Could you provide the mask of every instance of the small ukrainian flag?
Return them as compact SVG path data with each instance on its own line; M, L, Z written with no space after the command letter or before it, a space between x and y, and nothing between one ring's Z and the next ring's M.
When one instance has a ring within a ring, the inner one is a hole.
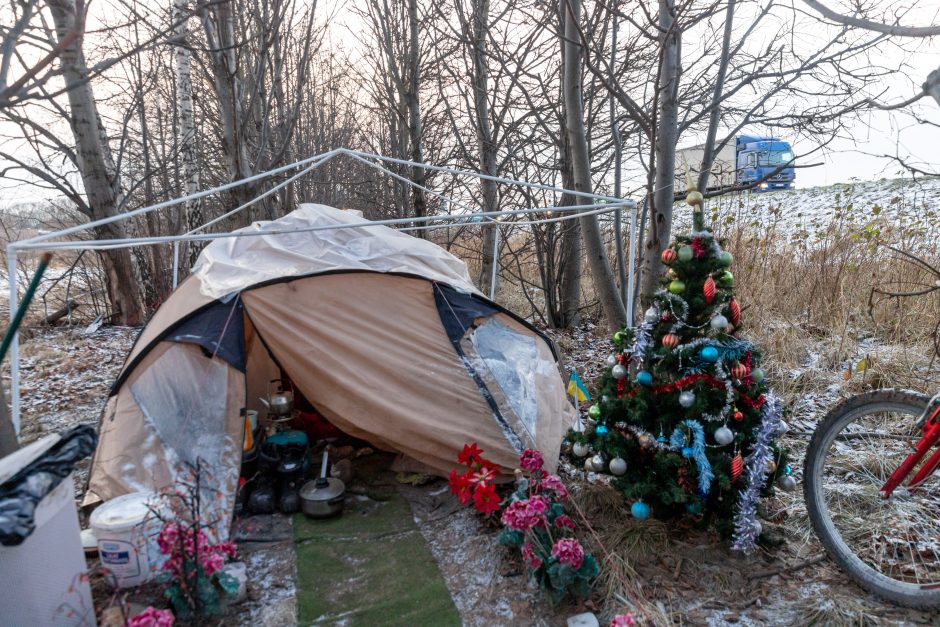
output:
M590 396L588 390L578 375L576 371L573 370L570 376L567 389L567 394L570 396L575 396L578 402L590 401Z

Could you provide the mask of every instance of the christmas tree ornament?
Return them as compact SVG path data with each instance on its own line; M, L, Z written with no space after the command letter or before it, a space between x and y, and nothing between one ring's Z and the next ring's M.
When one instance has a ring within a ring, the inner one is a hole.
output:
M719 332L725 332L727 329L729 324L727 318L724 316L719 314L711 318L710 322L710 326L714 331Z
M686 508L689 513L693 515L700 515L703 510L701 502L697 501L692 501L687 504Z
M726 270L718 276L718 285L724 288L729 288L733 287L734 282L734 278L731 272Z
M606 363L607 367L611 367L611 368L616 365L617 365L618 361L616 356L614 355L609 355L606 360Z
M786 465L784 469L784 474L788 475L792 475L793 473L792 469L790 465Z
M733 298L729 301L729 306L731 318L731 323L736 327L740 325L741 310L740 306L736 300Z
M676 261L678 255L674 249L670 248L666 248L661 255L661 259L664 264L669 265Z
M733 419L738 422L742 421L744 419L744 415L743 412L739 411L740 410L735 409L732 415Z
M613 338L613 342L618 345L621 344L624 338L625 337L623 332L622 331L618 331L614 333Z
M609 463L609 469L611 473L616 476L621 476L626 473L627 467L627 462L623 459L619 457L614 457Z
M735 437L733 431L726 426L721 426L715 431L714 436L716 443L721 446L725 446L733 442Z
M583 468L585 472L594 472L595 470L591 458L589 458L584 461Z
M738 379L742 379L748 376L750 372L749 368L745 364L738 363L731 368L730 373L733 378Z
M648 386L652 385L653 381L653 376L650 372L645 370L637 371L636 379L637 383L644 386Z
M647 449L651 446L653 442L652 437L647 434L642 434L638 436L637 440L642 449Z
M632 517L638 520L644 520L648 518L650 514L650 509L648 505L642 501L637 501L632 504L631 509L631 513Z
M592 466L596 472L601 472L606 466L606 461L601 453L597 453L592 457L590 459Z
M702 193L693 188L694 189L689 190L686 197L686 203L692 207L701 206L704 200Z
M755 531L755 535L759 537L762 533L762 525L760 521L756 519L754 519L752 524Z
M707 304L711 304L716 294L717 288L714 280L710 275L705 281L703 287L703 293Z
M661 444L665 444L667 443L667 439L666 438L664 435L660 435L657 439L657 442Z
M609 428L605 425L603 424L599 424L595 429L595 433L599 436L603 436L607 434L609 432Z
M794 477L790 475L784 475L779 478L777 482L778 486L783 490L787 492L792 492L796 489L797 485L796 481Z
M685 289L685 283L679 280L673 280L668 286L668 290L672 293L677 295L682 293Z
M744 461L742 456L739 451L732 460L731 465L731 475L732 483L735 483L744 471Z
M694 456L695 452L693 448L691 447L683 447L681 451L682 455L686 458L690 458Z
M700 354L701 359L707 362L712 363L716 363L719 357L719 353L717 349L713 346L706 346L701 349Z
M781 420L778 428L777 435L781 436L786 434L789 430L789 426L788 425L785 421Z
M751 372L751 377L755 384L761 383L764 379L765 375L763 370L759 368L754 368Z
M590 453L590 448L587 444L580 442L575 442L572 447L572 451L576 457L585 457Z
M771 459L767 460L766 467L766 474L773 474L776 472L777 466L776 462Z
M731 266L733 262L733 257L731 253L723 250L717 256L717 260L720 266L727 268Z
M619 380L624 378L628 375L628 370L623 365L617 364L612 368L611 373L614 378Z
M601 414L601 410L599 406L595 404L591 405L588 411L588 415L592 418L595 419L599 418Z
M679 344L679 338L676 334L669 333L664 335L661 341L663 346L670 350L674 348Z
M660 316L660 311L655 307L650 307L645 311L644 316L645 321L651 323L655 322Z
M696 398L694 392L689 390L685 390L680 393L678 399L680 405L684 408L690 408L695 402Z
M689 262L693 257L694 252L691 247L687 245L682 245L678 250L678 259L683 262Z
M666 271L666 275L667 279L674 280L678 279L679 277L678 273L674 270L674 269L670 268Z

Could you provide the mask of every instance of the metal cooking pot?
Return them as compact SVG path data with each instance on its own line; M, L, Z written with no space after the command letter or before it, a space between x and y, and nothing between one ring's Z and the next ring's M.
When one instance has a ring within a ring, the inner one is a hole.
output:
M279 385L277 390L274 394L269 393L268 399L260 398L258 399L268 408L269 412L277 416L286 416L290 414L293 408L293 400L292 395L282 390ZM270 383L281 382L278 378Z
M319 479L308 481L300 490L301 509L306 516L313 518L326 518L341 514L344 502L345 486L341 480L327 477L328 451L324 452Z

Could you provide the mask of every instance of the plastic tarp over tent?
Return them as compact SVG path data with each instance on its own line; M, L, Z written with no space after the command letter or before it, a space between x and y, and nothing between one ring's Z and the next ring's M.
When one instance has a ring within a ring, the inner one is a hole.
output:
M283 371L318 412L341 429L382 449L406 454L444 475L454 467L456 454L465 443L477 442L498 465L511 469L523 447L541 448L551 469L555 466L560 443L574 416L552 346L533 326L483 297L473 286L464 263L434 244L322 205L306 205L278 220L258 223L244 229L261 235L216 240L204 249L191 275L164 303L137 340L112 390L102 419L100 443L92 467L86 501L106 500L127 492L172 486L184 464L200 459L209 467L225 513L231 511L240 463L243 433L242 409L265 410L258 398L267 394L267 384Z

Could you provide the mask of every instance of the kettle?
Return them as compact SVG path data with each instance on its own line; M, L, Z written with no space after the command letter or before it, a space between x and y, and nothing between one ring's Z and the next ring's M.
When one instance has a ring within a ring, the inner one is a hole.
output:
M278 383L277 391L269 394L267 399L259 398L271 414L280 417L285 417L291 414L293 407L293 396L282 389L282 381L279 379L274 379L269 383Z

